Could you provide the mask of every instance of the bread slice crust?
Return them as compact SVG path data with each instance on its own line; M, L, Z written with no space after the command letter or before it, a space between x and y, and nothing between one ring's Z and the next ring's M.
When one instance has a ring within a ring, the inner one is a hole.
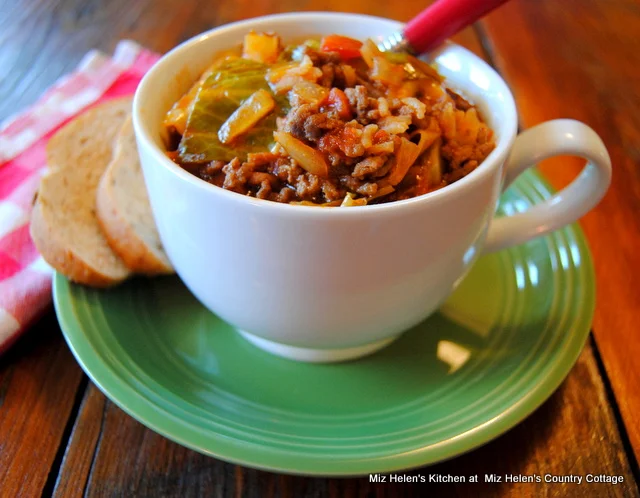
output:
M61 128L47 143L47 170L40 184L31 217L30 232L36 247L46 261L56 270L74 282L96 287L107 287L118 284L130 276L130 272L123 261L110 247L98 223L95 204L96 192L100 179L111 159L113 143L118 133L131 111L131 97L112 100L90 109Z
M96 203L98 221L110 246L121 258L132 272L148 275L170 274L174 272L170 262L163 249L153 216L139 160L131 117L123 125L116 142L113 158L102 177L97 190Z

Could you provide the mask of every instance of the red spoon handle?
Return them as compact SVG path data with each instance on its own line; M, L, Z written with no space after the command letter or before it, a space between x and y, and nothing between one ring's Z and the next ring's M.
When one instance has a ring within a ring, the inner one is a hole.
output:
M498 7L508 0L438 0L405 25L404 36L415 53L421 54L433 49L443 43L446 39L477 20L488 12Z

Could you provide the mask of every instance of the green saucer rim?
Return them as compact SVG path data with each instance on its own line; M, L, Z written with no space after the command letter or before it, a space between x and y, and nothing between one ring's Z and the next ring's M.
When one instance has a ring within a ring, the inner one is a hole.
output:
M123 411L155 432L192 450L230 463L267 471L287 474L343 477L408 470L451 459L485 444L511 429L530 415L546 401L559 387L575 364L588 339L595 308L595 276L592 258L586 239L579 225L574 224L560 230L567 235L567 242L575 243L580 253L580 266L571 268L578 275L580 284L574 302L579 300L580 310L576 319L569 327L571 333L560 355L555 359L546 373L542 374L537 385L495 417L451 438L408 452L365 459L345 459L344 470L339 471L322 469L327 457L306 454L304 468L293 469L288 466L279 464L276 457L273 463L265 464L259 457L256 461L251 458L251 448L240 442L244 446L231 455L223 449L199 446L185 435L186 429L162 412L162 407L156 405L113 374L91 342L82 340L85 335L82 323L77 315L72 289L74 285L57 272L53 280L53 296L54 306L66 341L74 356L86 374L103 393ZM553 189L536 172L528 177L530 188L542 187L547 195Z

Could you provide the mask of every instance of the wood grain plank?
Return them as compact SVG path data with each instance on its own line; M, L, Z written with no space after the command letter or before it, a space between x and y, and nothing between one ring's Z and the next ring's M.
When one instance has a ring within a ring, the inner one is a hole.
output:
M47 481L50 470L56 458L76 397L76 393L83 375L62 338L54 314L49 312L31 331L19 340L12 350L0 359L0 488L2 496L38 496Z
M603 139L612 157L614 171L611 189L599 206L581 221L594 256L598 289L597 304L593 326L596 339L636 456L640 458L640 375L639 307L640 303L640 259L637 254L640 245L640 145L640 6L636 0L601 1L595 0L538 1L514 0L487 18L483 25L496 56L497 66L513 89L518 104L522 126L529 127L549 119L565 117L584 121L596 130ZM560 188L573 178L583 163L575 159L561 158L544 162L542 171L556 187Z
M408 20L425 5L421 0L403 2L374 4L360 0L345 2L332 1L329 5L316 0L301 4L296 0L222 0L213 5L202 0L181 1L179 9L173 0L138 0L134 3L127 0L20 0L20 9L10 0L0 0L0 67L5 72L0 80L0 95L12 98L0 98L0 121L35 101L39 95L60 76L72 70L87 51L95 48L111 53L118 40L128 38L138 41L150 49L163 53L183 41L205 30L232 21L266 14L304 10L333 10L364 13L402 20ZM470 28L457 39L479 47Z
M69 498L83 496L93 461L93 457L97 448L102 431L103 415L105 411L106 399L92 383L86 391L66 449L65 453L55 485L53 496Z
M410 472L411 476L448 475L479 476L479 484L390 483L382 484L370 483L368 477L353 479L331 479L288 476L239 467L204 456L173 443L147 429L106 400L103 417L99 412L104 401L95 387L91 386L75 427L67 455L82 454L82 460L66 458L62 472L65 492L57 488L55 496L77 496L76 490L86 489L86 459L90 459L89 440L95 449L94 463L86 490L89 497L115 496L123 493L132 496L211 496L229 498L252 498L276 496L295 498L320 497L400 497L404 496L535 497L569 496L576 497L640 497L620 439L590 345L588 345L565 383L537 412L503 436L475 451L448 462ZM620 475L625 480L619 484L521 483L484 483L484 474L546 475ZM77 463L82 465L81 473L67 468ZM99 446L95 437L98 424L102 433Z

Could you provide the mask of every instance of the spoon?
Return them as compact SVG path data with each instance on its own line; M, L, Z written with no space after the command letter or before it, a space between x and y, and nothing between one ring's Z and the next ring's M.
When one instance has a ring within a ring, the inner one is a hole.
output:
M506 2L508 0L437 0L405 25L403 31L394 33L379 44L378 48L382 51L388 51L399 52L404 51L417 55L426 53L440 45L448 38Z

